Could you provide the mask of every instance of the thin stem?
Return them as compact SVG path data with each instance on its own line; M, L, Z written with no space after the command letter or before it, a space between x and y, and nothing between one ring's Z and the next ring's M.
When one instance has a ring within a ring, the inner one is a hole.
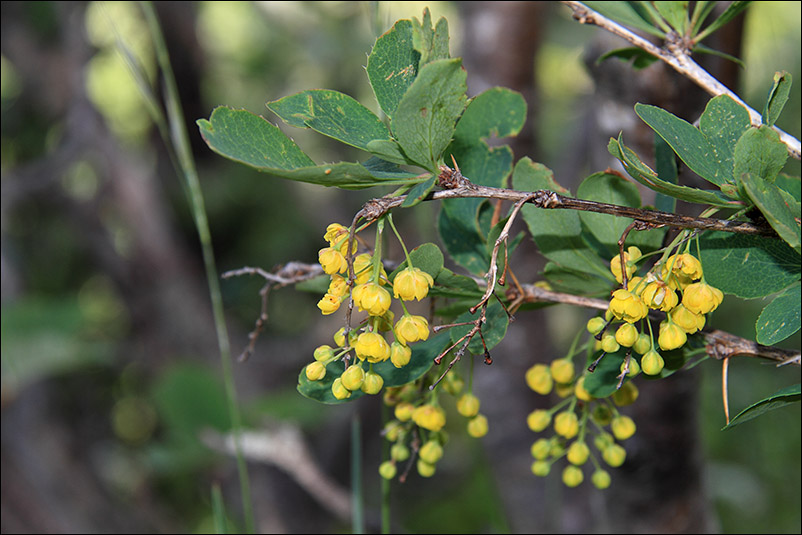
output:
M726 95L747 109L752 125L759 126L763 123L761 114L749 106L736 94L720 82L692 60L685 47L678 43L667 42L666 48L660 48L615 22L594 11L580 2L563 0L563 3L573 10L575 19L582 24L592 24L604 29L626 40L637 47L658 58L695 83L712 96ZM789 134L774 126L773 129L777 132L793 158L799 160L802 155L800 141Z
M247 468L241 446L241 421L232 369L232 360L217 272L202 192L189 143L177 88L163 35L153 5L145 1L142 5L154 43L158 62L163 74L165 100L171 135L170 139L174 146L189 195L194 221L201 245L203 258L214 318L232 433L235 446L235 451L246 530L250 533L255 532L254 520Z
M392 217L392 214L388 214L387 219L389 223L392 230L396 236L403 250L408 267L413 267L411 260L409 256L408 251L403 240L394 224Z

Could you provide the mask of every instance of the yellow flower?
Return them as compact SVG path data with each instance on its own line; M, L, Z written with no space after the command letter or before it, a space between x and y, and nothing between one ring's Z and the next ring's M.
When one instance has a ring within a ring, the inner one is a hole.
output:
M427 273L418 268L408 267L396 275L393 284L394 293L395 297L407 301L414 299L419 301L427 296L429 289L434 283L433 278Z
M648 314L648 307L638 296L627 290L617 289L613 294L608 310L618 319L624 320L629 323L633 323L647 316Z
M422 427L431 431L440 431L445 424L446 420L445 413L442 408L433 405L427 404L415 409L412 415L413 421L420 427Z
M326 293L317 304L323 315L329 315L337 311L342 301L342 298Z
M670 270L677 276L683 278L690 279L691 281L700 279L703 274L701 263L696 257L688 253L671 255L662 266L663 280Z
M397 341L404 345L420 340L428 340L429 332L428 322L424 317L405 314L397 323L394 331Z
M641 257L642 253L638 247L630 246L624 254L624 256L626 263L626 269L627 279L630 279L637 270L637 266L635 266L634 261ZM610 266L611 271L619 283L623 283L621 267L621 255L619 253L611 259Z
M327 291L328 294L338 297L344 297L348 292L347 280L343 277L337 274L333 274L331 277L331 281Z
M641 294L641 298L646 305L653 309L659 309L665 312L669 311L677 305L679 300L674 290L673 290L661 280L655 280L648 283Z
M354 346L357 357L363 360L367 358L368 362L375 363L381 362L390 358L390 347L385 340L380 334L373 332L364 332L359 335Z
M326 234L323 235L323 239L327 241L333 247L339 243L343 238L348 236L349 231L348 228L343 226L338 223L333 223L326 228Z
M690 311L700 314L706 314L713 311L719 306L723 299L723 293L718 289L703 282L699 282L690 285L684 289L682 304Z
M687 335L679 326L669 321L662 321L659 330L658 344L660 348L666 351L678 348L684 345L687 340Z
M403 345L396 341L391 344L391 355L390 357L393 364L396 368L401 368L410 362L412 350L407 346Z
M323 268L324 272L330 275L346 272L347 266L347 261L341 252L331 247L330 247L319 250L319 262Z
M668 313L672 320L672 321L688 334L692 334L702 329L705 324L705 316L691 311L681 304Z
M388 291L374 282L367 282L369 283L360 284L355 287L352 294L355 303L360 311L367 311L370 316L382 316L388 311L391 303L391 297Z

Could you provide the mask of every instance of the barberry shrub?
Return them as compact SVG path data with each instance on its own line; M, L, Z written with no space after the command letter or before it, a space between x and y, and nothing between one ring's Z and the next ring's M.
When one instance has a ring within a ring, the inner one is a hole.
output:
M756 319L752 356L799 364L798 354L762 350L791 336L800 329L800 179L782 173L790 150L773 127L787 99L791 76L778 72L758 125L745 106L725 94L711 98L696 126L658 107L636 103L633 110L655 133L654 170L619 137L610 139L608 149L628 176L611 169L594 173L581 182L574 198L546 166L523 156L515 165L509 146L488 147L485 138L515 136L525 123L526 103L520 94L498 86L468 99L465 71L459 58L450 58L446 20L433 25L427 9L422 20L401 20L376 40L365 69L385 120L348 95L325 89L308 90L266 103L269 110L290 126L309 129L366 152L365 161L317 164L271 122L248 111L221 106L198 122L202 136L213 151L275 177L346 189L389 187L393 191L364 205L351 222L334 222L322 230L318 265L298 286L321 296L317 306L323 315L339 314L344 322L329 340L322 340L298 376L298 392L324 404L347 403L366 395L381 395L394 414L382 433L393 444L377 471L389 480L415 466L422 477L432 477L447 448L445 403L453 403L469 436L481 437L493 429L481 410L481 400L453 365L468 353L493 363L490 352L504 338L512 315L531 302L579 302L601 311L581 326L570 350L558 358L532 364L522 379L535 392L556 398L553 408L533 410L526 423L536 436L532 446L532 474L546 477L557 462L563 483L572 488L587 480L600 490L609 487L614 476L608 470L626 463L626 441L637 432L637 423L620 410L638 399L637 381L664 378L707 357L725 359L744 350L730 334L705 330L710 317L733 296L750 299L775 295ZM524 235L509 237L510 225L520 214L546 263L540 282L502 287L513 266L507 262ZM392 215L426 201L440 202L436 226L442 242L407 245L394 225ZM664 16L651 28L665 36L666 25L694 42L725 22L720 18L703 30L697 11L687 17ZM729 423L734 425L800 398L799 383L764 397ZM705 189L677 184L676 157L711 186ZM699 218L675 217L676 201L698 205ZM656 209L642 206L638 184L656 191ZM387 239L399 240L404 258L387 258L383 252ZM434 299L428 318L408 311L410 303ZM494 216L494 202L514 201L502 217ZM463 273L445 267L445 254Z

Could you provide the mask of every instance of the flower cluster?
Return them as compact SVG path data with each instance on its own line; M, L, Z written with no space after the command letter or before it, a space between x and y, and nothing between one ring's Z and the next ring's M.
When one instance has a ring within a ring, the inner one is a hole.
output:
M575 487L582 483L585 477L582 467L590 460L593 467L591 478L593 485L600 489L608 488L612 480L597 456L608 466L619 467L625 462L626 452L619 442L630 438L635 432L635 425L632 419L618 411L618 407L632 403L637 397L638 391L633 383L627 382L611 398L597 399L591 396L584 387L585 375L577 377L572 360L567 358L553 360L549 365L537 364L528 369L525 376L528 386L537 393L547 395L553 391L565 399L550 409L536 409L527 416L527 425L532 431L540 433L552 426L554 434L550 437L539 438L532 444L531 453L534 459L530 469L536 476L545 476L550 473L553 465L565 456L568 463L562 470L562 482L569 487ZM595 446L596 454L589 447L589 442Z
M410 265L399 272L391 283L379 257L367 253L357 254L357 241L351 241L350 229L334 222L327 227L324 237L329 246L319 251L318 260L324 272L331 277L328 289L317 305L324 315L333 314L350 297L358 310L368 314L355 329L342 328L333 336L337 349L324 344L315 350L315 361L305 367L306 378L312 382L325 379L329 364L343 360L351 363L331 384L332 395L339 400L349 398L352 392L359 390L367 394L378 394L384 385L384 378L373 370L373 365L389 360L398 369L410 362L412 354L409 344L428 339L430 331L428 322L425 317L409 314L402 301L419 300L425 298L434 282L431 275ZM397 322L391 307L393 296L401 301L404 312ZM348 259L349 246L353 260L350 269ZM385 333L392 333L393 341L388 341Z

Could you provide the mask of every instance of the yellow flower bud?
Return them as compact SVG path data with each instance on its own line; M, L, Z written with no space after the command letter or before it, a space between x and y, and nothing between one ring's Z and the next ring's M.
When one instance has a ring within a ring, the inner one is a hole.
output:
M550 454L551 444L549 440L545 438L541 438L533 443L530 450L533 457L538 460L542 460L547 458Z
M573 465L568 465L570 466L565 467L562 473L562 479L564 484L568 487L572 488L577 486L582 483L584 478L582 470L578 467Z
M340 378L344 387L351 391L354 391L360 389L363 383L365 376L364 370L358 365L350 365L343 373Z
M660 354L657 351L651 350L642 356L641 361L641 367L644 373L648 375L657 375L661 372L665 365L664 360Z
M602 452L606 449L611 445L615 443L614 438L612 435L606 432L602 432L594 438L594 444L597 449Z
M420 476L425 477L429 477L433 476L436 470L436 466L428 463L420 459L416 463L417 470Z
M607 464L613 467L618 467L622 465L626 458L626 452L624 448L617 444L612 444L602 451L602 457Z
M593 474L591 479L592 483L596 488L601 490L605 489L609 487L611 483L611 477L609 473L601 469L597 469Z
M551 422L551 415L548 410L536 409L527 416L527 424L530 429L535 432L540 432L547 428Z
M547 461L543 460L538 460L533 462L531 466L531 470L533 474L540 477L544 477L548 475L550 471L551 464Z
M480 401L477 397L470 393L464 393L457 402L457 410L463 417L471 418L478 414L480 406Z
M431 431L439 431L445 425L446 419L445 413L442 408L430 404L426 404L415 409L412 415L413 421L420 427L422 427Z
M658 344L660 348L667 351L669 350L676 349L684 345L687 340L687 335L680 327L673 323L665 321L662 321L659 330Z
M333 394L336 399L341 400L350 397L351 391L344 386L340 377L338 377L333 381L331 389Z
M402 443L395 443L391 448L390 456L392 460L402 462L408 459L410 455L409 448Z
M408 364L411 359L412 350L407 346L401 344L396 341L393 341L390 347L390 357L391 361L396 368L400 368Z
M626 265L627 278L630 279L637 269L637 267L634 262L635 261L642 256L642 254L639 248L631 245L624 254ZM610 269L612 273L616 278L619 283L623 283L621 265L621 254L616 254L611 260L610 265Z
M633 350L638 354L642 355L651 349L652 340L650 336L643 332L638 335L638 338L633 346Z
M589 448L585 442L575 441L569 447L567 451L567 460L572 464L579 466L583 465L587 461L590 454Z
M325 377L326 371L325 365L320 362L316 361L306 366L305 371L306 376L309 381L316 381L321 379Z
M395 462L389 460L382 463L379 467L379 473L382 478L389 480L394 478L397 472L397 470Z
M415 408L411 403L407 402L404 402L397 404L394 410L394 417L401 422L405 422L411 419L414 412Z
M637 340L639 335L637 328L633 325L629 323L623 323L617 330L615 334L615 341L622 346L627 347L632 347Z
M564 384L570 383L574 378L575 370L573 362L568 359L555 359L550 365L550 372L554 381Z
M636 426L633 420L627 416L618 416L611 421L611 429L616 439L621 440L625 440L631 437L636 432Z
M316 361L319 361L324 363L330 360L334 357L334 350L328 345L321 345L316 348L314 352L314 357Z
M407 345L412 342L429 339L429 329L428 322L424 317L405 314L397 323L394 331L397 341L402 344Z
M429 440L421 447L418 453L420 459L432 465L436 464L443 456L443 449L440 443L435 440Z
M612 394L612 398L615 404L619 406L624 406L632 404L636 400L639 395L639 389L630 381L624 383L619 389Z
M553 381L548 367L543 364L536 364L528 369L525 375L525 379L529 387L534 391L542 395L547 395L551 390L553 385Z
M432 276L418 268L408 267L397 274L393 282L394 296L408 302L414 299L419 301L427 296L429 289L433 286L434 282Z
M569 439L575 437L579 430L579 424L578 419L575 413L571 411L565 411L556 415L554 422L554 428L556 433Z
M601 349L606 353L613 353L617 352L620 348L620 344L617 342L616 337L613 333L606 332L602 337L601 344Z
M691 311L681 304L669 312L672 322L679 326L684 331L688 334L693 334L703 328L705 323L705 316Z
M591 401L593 398L589 392L585 389L584 384L585 380L585 376L581 376L577 381L574 387L574 395L581 401Z
M595 335L602 331L606 323L606 321L601 317L597 316L588 320L586 327L588 332L593 335Z
M332 247L340 241L349 234L349 229L338 223L332 223L327 226L326 232L324 235L324 239L329 242Z
M468 424L467 429L469 435L475 438L480 438L486 435L488 431L488 421L486 417L482 414L478 414L469 420Z
M368 371L365 375L363 382L361 386L361 390L365 393L369 395L373 395L378 394L381 390L383 386L384 382L383 378L379 374L372 371Z

